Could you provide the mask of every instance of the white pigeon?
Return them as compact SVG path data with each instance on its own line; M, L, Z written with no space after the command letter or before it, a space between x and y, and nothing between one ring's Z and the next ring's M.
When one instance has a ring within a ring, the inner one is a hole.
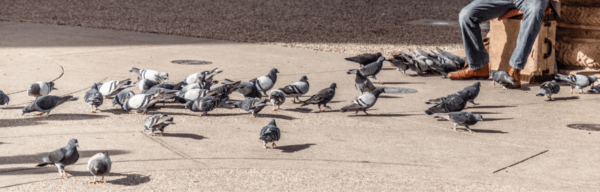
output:
M293 103L298 103L303 102L298 97L303 95L307 93L309 90L310 85L309 87L308 79L306 76L302 76L300 80L284 87L284 88L280 90L282 91L288 96L294 97ZM297 98L299 102L295 102Z
M99 91L105 99L113 98L116 94L127 88L132 87L130 79L129 78L124 80L118 81L109 81L105 83L103 83L99 89Z
M163 98L165 94L164 92L157 92L159 93L149 95L147 94L141 94L135 95L125 100L123 107L124 110L127 111L133 110L138 111L142 111L142 115L144 115L148 107L152 106Z
M161 83L163 82L161 81L168 80L168 77L169 79L168 73L164 72L161 73L157 71L153 70L140 69L133 67L130 71L129 69L130 72L138 74L140 79L148 79Z
M380 87L379 87L374 90L368 93L366 93L354 100L348 105L342 108L340 112L345 112L349 110L354 110L356 111L356 115L358 115L358 113L361 109L366 115L370 115L365 111L369 108L373 106L376 102L380 94L384 92L384 88Z
M52 82L35 82L37 83L30 84L28 89L27 92L29 96L32 96L37 98L43 96L48 95L51 91L57 89L55 88L54 87L54 83Z
M265 76L261 76L255 79L249 81L252 83L256 86L257 90L264 93L264 95L269 95L265 92L272 88L274 88L273 87L277 80L277 73L279 73L279 71L275 68L274 68L270 70L269 74Z
M106 152L98 153L90 158L88 162L88 167L87 167L91 174L94 175L94 181L90 182L95 184L99 182L99 183L105 183L104 176L108 176L110 172L112 163L110 158L108 154L108 152L104 151ZM101 176L103 178L99 181L96 178L97 176Z
M208 82L212 82L214 76L224 71L217 69L219 68L216 68L211 71L205 71L194 73L188 76L185 81L188 84L198 83L198 79L203 79Z

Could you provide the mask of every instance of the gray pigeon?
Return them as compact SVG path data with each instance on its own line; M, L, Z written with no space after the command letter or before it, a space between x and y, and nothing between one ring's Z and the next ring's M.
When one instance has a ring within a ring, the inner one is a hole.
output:
M453 127L454 131L457 131L457 125L465 126L467 130L471 133L473 133L473 132L469 127L470 125L474 125L479 121L483 121L482 116L479 114L474 114L470 112L466 111L462 111L460 112L440 113L438 113L438 116L444 119L451 121L454 125Z
M563 81L571 85L571 94L573 94L573 89L576 88L580 90L580 94L588 94L583 92L583 88L584 88L591 85L596 82L597 78L596 76L592 75L588 76L580 75L570 75L558 74L558 72L555 76L556 79Z
M70 95L61 97L59 96L45 95L47 96L42 96L35 99L32 104L29 105L24 107L22 111L22 115L26 113L29 113L35 111L42 112L35 115L46 116L47 117L51 111L53 109L59 105L67 101L76 101L77 99ZM43 113L47 114L43 115Z
M136 112L142 111L141 115L145 115L147 108L152 106L159 101L164 98L165 94L164 92L158 92L160 93L152 94L141 94L135 95L126 99L124 102L123 106L123 110L127 111Z
M350 70L347 74L356 74L355 83L355 88L361 92L361 96L364 92L370 92L374 90L376 88L369 79L361 74L358 70L359 69Z
M215 108L222 106L229 98L230 97L221 98L213 96L208 96L206 97L201 97L197 99L194 101L190 101L186 103L186 107L185 108L195 112L204 112L201 114L197 116L201 116L200 117L208 115L207 113Z
M590 90L588 90L588 93L599 93L600 91L600 84L599 84L595 86L592 86Z
M159 130L161 131L160 136L162 136L163 131L164 133L164 128L171 124L175 124L173 121L173 117L169 117L168 115L159 114L155 114L150 116L145 119L144 124L144 130L150 130L149 134L153 136L154 136L154 131Z
M256 86L253 85L255 84L253 80L250 81L252 82L240 82L240 84L234 89L244 97L244 99L255 98L261 98L262 96L262 95Z
M261 101L261 99L259 98L250 98L243 101L239 101L234 103L235 108L240 108L246 111L251 113L250 117L253 118L257 117L256 116L267 104L266 105L267 100L266 99Z
M173 90L181 90L183 88L184 84L187 84L183 80L177 83L176 83L165 81L164 82L154 86L149 89L157 88L161 88Z
M51 91L57 89L55 88L54 87L54 83L52 82L35 82L37 83L30 84L28 89L27 92L29 96L32 96L37 98L43 96L48 95Z
M317 104L320 112L325 111L320 108L321 104L322 105L327 109L331 109L331 107L327 106L327 103L331 101L335 95L335 90L337 87L336 83L332 83L329 88L324 88L326 89L321 90L310 98L304 101L304 103L300 106L305 106L311 104Z
M268 96L270 101L273 105L273 111L276 111L280 109L280 105L281 105L285 102L286 96L286 94L280 89L274 89L276 90L271 90ZM277 108L274 107L277 106Z
M134 84L137 84L140 91L144 91L153 87L159 84L159 82L152 80L144 78L140 79L138 79L138 81Z
M116 81L109 81L103 84L98 85L99 87L98 89L99 91L105 99L111 99L118 93L127 88L133 87L134 86L130 85L131 83L130 79L124 79L126 80Z
M195 73L188 76L185 80L186 83L189 84L198 83L197 80L199 79L203 79L207 81L208 82L212 82L214 76L224 71L217 69L219 68L216 68L211 71L204 71Z
M368 77L375 79L378 83L383 84L383 83L379 81L376 77L376 76L381 70L383 66L383 62L385 61L385 57L379 57L376 62L371 63L364 66L358 69L358 70L363 76Z
M376 102L380 94L384 92L384 88L380 87L372 91L362 95L356 99L354 100L348 105L342 108L341 111L342 113L347 111L350 110L354 110L357 112L354 114L358 115L358 112L362 110L366 115L370 115L366 112L367 109L373 107Z
M177 90L173 90L162 88L154 88L154 87L150 89L145 91L143 94L150 95L155 95L160 93L164 93L164 94L160 100L158 101L162 103L164 107L164 104L167 100L172 100L179 91Z
M59 174L61 178L68 178L68 175L71 175L64 170L65 166L71 165L76 163L80 156L76 148L79 147L77 139L71 139L66 147L61 148L51 152L47 155L42 158L42 162L35 167L42 167L48 165L53 165L57 167Z
M135 95L133 91L129 90L124 90L115 95L115 96L112 101L113 107L118 104L121 108L122 108L125 103L126 100Z
M424 112L428 115L431 115L435 113L445 113L452 112L461 111L465 108L467 103L468 93L466 92L457 92L441 98L441 103L440 103L435 106L431 107L427 110Z
M298 103L302 102L298 97L303 95L307 93L309 90L310 85L309 87L308 79L306 76L302 76L300 80L284 87L285 88L279 89L282 91L288 96L294 97L293 103ZM297 98L298 102L295 102Z
M552 97L553 94L555 94L559 93L560 89L560 86L555 82L557 81L553 80L551 81L547 81L543 83L540 87L540 90L538 94L535 95L538 96L546 96L550 101L554 100Z
M467 101L473 104L474 105L479 105L479 104L474 102L474 100L478 95L479 94L481 85L480 82L475 82L473 85L465 87L457 92L462 93L464 92L467 93Z
M151 70L139 69L134 67L128 71L139 75L139 79L148 79L157 82L161 83L164 80L168 80L169 76L168 77L168 73L164 72L160 73L157 71Z
M276 147L275 141L279 141L281 134L280 130L276 125L275 119L271 119L269 125L266 126L262 128L259 139L263 141L263 145L265 149L266 149L270 148L267 145L268 142L272 142L272 148Z
M466 62L466 58L464 57L460 57L456 55L449 52L444 51L436 47L436 50L439 55L442 55L446 58L450 59L459 66L456 67L458 68L463 68Z
M277 73L279 73L279 72L276 68L272 68L268 75L259 77L250 81L252 83L255 85L258 91L263 92L264 95L267 95L266 91L270 90L273 87L277 80Z
M90 90L87 91L84 96L84 101L89 105L92 107L91 113L95 113L98 109L97 108L101 105L103 104L103 96L98 89L100 88L98 86L101 84L99 83L93 83L93 84Z
M379 52L378 52L374 54L370 53L366 53L362 54L352 57L345 58L345 60L357 63L359 63L361 67L363 66L377 61L380 56L381 58L382 54Z
M500 84L502 85L504 90L507 90L506 85L510 84L514 84L514 82L513 78L510 77L507 72L503 71L491 71L492 79L493 80L492 84L495 88L496 83Z
M94 175L94 180L90 182L95 184L99 182L99 183L105 183L104 176L108 176L110 172L112 163L107 151L100 153L98 153L90 158L88 162L88 167L87 167L91 174ZM99 181L97 180L96 176L100 176L103 178Z
M407 61L402 60L400 59L395 58L387 60L388 61L392 64L392 66L396 67L398 71L407 76L406 72L411 64Z
M6 105L4 104L8 105L10 100L10 99L4 92L0 91L0 105Z
M221 98L229 97L230 94L240 85L241 81L232 81L228 79L225 79L222 86L210 89L211 90L207 92L207 95L215 96Z

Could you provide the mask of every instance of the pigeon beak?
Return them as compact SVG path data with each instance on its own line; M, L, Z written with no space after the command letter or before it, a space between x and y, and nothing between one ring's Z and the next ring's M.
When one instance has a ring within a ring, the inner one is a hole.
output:
M76 143L76 147L79 147L79 145L80 144Z

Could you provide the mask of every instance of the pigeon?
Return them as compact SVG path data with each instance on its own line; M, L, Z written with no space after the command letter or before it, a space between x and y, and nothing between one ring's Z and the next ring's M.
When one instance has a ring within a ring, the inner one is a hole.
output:
M331 107L327 106L327 103L331 101L335 95L335 90L337 87L336 83L332 83L329 88L324 88L326 89L321 90L310 98L304 101L304 103L300 106L305 106L311 104L317 104L320 112L321 112L325 111L320 108L321 104L322 105L327 109L331 109Z
M587 76L576 74L578 75L570 75L558 74L558 72L555 76L556 79L563 81L571 85L571 94L573 94L573 89L576 88L580 90L580 94L588 94L583 92L583 88L592 85L596 82L597 78L597 77L593 75Z
M236 91L239 93L245 98L243 99L256 98L261 98L262 96L262 95L256 86L254 86L254 83L250 82L242 82L237 86Z
M243 101L239 101L234 103L235 108L240 108L246 111L251 113L250 117L253 118L257 117L256 116L267 104L266 105L267 100L266 99L261 101L261 99L259 98L250 98Z
M308 79L306 76L302 76L300 80L284 87L285 88L279 89L282 91L288 96L294 97L293 103L298 103L302 102L298 97L303 95L307 93L309 90L310 85L309 87ZM298 99L298 102L296 102L296 99Z
M84 97L84 101L89 105L92 107L91 113L95 113L98 109L97 108L101 105L103 104L103 97L99 90L99 87L100 83L93 83L93 84L90 90L85 93Z
M374 90L376 88L369 79L361 74L358 69L354 69L347 72L347 74L356 74L355 83L355 88L361 92L361 96L364 92L370 92Z
M206 93L209 91L205 89L191 89L184 93L183 96L179 96L182 98L187 102L190 101L195 101L197 98L207 96ZM180 94L181 94L181 92L177 93Z
M113 107L118 104L121 108L122 108L126 100L135 95L133 91L129 90L124 90L115 95L112 102L113 103Z
M593 85L589 91L588 89L588 93L599 93L600 91L600 83L599 85L594 86Z
M218 81L207 82L203 81L204 82L195 83L186 85L186 86L181 89L182 92L187 92L188 90L195 89L205 89L210 90L211 86L218 83Z
M0 91L0 105L6 105L4 104L8 105L10 100L10 98L2 91Z
M475 82L473 85L469 86L466 87L458 91L459 93L466 92L467 94L467 101L473 104L474 105L479 105L479 104L474 102L474 100L478 95L479 94L481 85L480 82Z
M127 98L122 106L124 111L128 111L135 110L134 112L142 111L141 115L145 115L145 113L148 107L152 106L163 98L165 94L164 92L159 92L155 94L140 94Z
M265 149L266 149L270 148L267 145L268 142L272 142L272 148L276 147L275 141L279 141L281 134L280 129L276 126L276 122L275 119L271 119L269 125L266 126L262 128L259 139L263 141L263 145Z
M270 90L273 87L277 80L277 73L279 73L279 71L275 68L274 68L270 70L269 74L265 76L261 76L255 79L249 81L252 83L256 86L257 90L267 95L266 91Z
M87 167L91 174L94 175L94 180L90 182L95 184L100 183L105 183L104 176L107 176L110 172L112 163L107 151L99 153L98 153L90 158L88 162L88 167ZM97 179L96 176L101 176L102 178L99 182Z
M458 92L449 95L445 97L440 98L441 102L425 111L426 115L431 115L435 113L445 113L452 112L461 111L465 108L467 103L468 93L466 92Z
M138 79L138 81L134 84L137 84L140 91L143 91L151 88L159 84L158 82L153 80L142 78L143 79Z
M511 84L515 83L514 82L513 78L510 77L507 72L503 71L491 71L492 79L493 80L492 84L495 88L495 84L497 83L502 85L504 90L507 90L506 85Z
M67 101L76 101L77 99L70 95L61 97L62 96L58 96L46 95L47 96L42 96L37 98L29 105L24 107L22 111L22 115L35 111L42 112L35 115L46 116L47 117L51 111L53 109L59 105ZM43 115L43 113L47 114Z
M375 62L368 64L358 69L358 70L362 75L366 77L370 77L374 79L379 83L382 84L376 77L376 76L381 70L383 66L383 61L385 61L385 57L379 57Z
M454 125L453 129L455 130L453 131L457 131L457 125L465 126L466 128L471 134L474 133L469 127L470 125L474 125L479 121L483 121L482 116L479 114L474 114L470 112L466 111L462 111L460 112L439 113L438 112L438 116L444 119L451 121Z
M161 88L173 90L180 90L182 89L184 84L186 84L184 80L181 81L177 83L170 82L164 81L166 82L161 83L150 88L150 89L155 88Z
M166 101L171 100L176 96L176 93L181 92L177 90L173 90L162 88L154 88L154 87L150 89L143 92L142 94L151 95L159 94L160 93L164 93L164 94L160 100L157 102L159 102L163 103L163 107ZM153 105L152 105L150 106L155 106Z
M356 99L354 100L348 105L344 107L340 110L342 113L347 111L350 110L354 110L357 112L354 114L358 115L358 113L361 109L366 115L370 115L366 112L367 109L373 107L376 102L380 94L384 92L384 88L380 87L372 91L362 95Z
M429 65L423 60L410 55L409 56L412 60L414 64L413 65L409 65L409 69L410 69L418 74L416 75L421 75L425 73L429 72Z
M164 80L168 80L169 76L168 77L168 73L164 72L160 73L158 71L142 69L141 70L137 68L133 67L129 72L135 73L139 75L139 79L148 79L157 82L161 82Z
M144 130L150 130L149 134L153 136L154 136L154 131L156 130L160 130L160 136L162 136L163 131L164 133L164 128L171 124L175 124L173 121L173 117L169 117L168 115L159 114L155 114L150 116L145 119L144 124Z
M268 96L269 97L269 101L273 104L273 111L276 111L280 109L280 105L281 105L285 102L286 94L280 89L274 89L276 90L271 90ZM277 108L274 107L277 106Z
M195 73L188 76L185 80L186 83L189 84L197 83L197 79L204 77L205 80L209 82L212 82L214 76L224 71L221 71L217 68L216 68L211 71L204 71Z
M71 165L76 163L80 156L78 150L77 152L77 147L79 147L77 139L71 139L66 147L61 148L51 152L47 155L42 158L42 162L35 167L42 167L48 165L53 165L57 167L61 178L68 178L68 175L72 175L64 171L65 166Z
M201 116L200 117L208 115L207 113L215 108L222 106L229 98L230 97L221 98L213 96L209 96L205 97L201 97L197 99L194 101L190 101L186 103L185 108L195 112L204 112L201 114L197 116Z
M556 83L556 80L551 80L553 81L547 81L543 83L540 87L540 90L538 94L535 95L538 96L546 96L550 101L554 100L552 97L553 94L558 94L560 90L560 86Z
M376 54L366 53L362 54L352 57L345 58L345 60L358 63L362 66L372 63L377 61L380 56L381 58L382 54L380 52L374 53Z
M27 92L29 96L32 96L37 98L43 96L48 95L51 91L57 89L55 88L54 87L54 82L35 82L37 83L30 84L28 89Z
M125 89L132 87L131 82L128 78L124 80L118 81L110 81L103 84L99 85L99 92L103 95L105 99L109 99L113 97L118 93Z
M398 58L389 59L386 61L389 61L392 65L393 66L397 68L397 71L401 72L406 76L407 76L406 72L409 68L412 63L411 63L407 60L402 60L398 55Z
M456 55L449 52L444 51L436 47L436 52L437 50L438 55L443 56L451 60L455 63L457 64L457 68L463 68L466 62L466 58L464 57L460 57Z
M211 89L207 92L207 95L214 96L222 98L228 97L236 88L240 85L241 81L232 81L228 79L225 79L222 86Z

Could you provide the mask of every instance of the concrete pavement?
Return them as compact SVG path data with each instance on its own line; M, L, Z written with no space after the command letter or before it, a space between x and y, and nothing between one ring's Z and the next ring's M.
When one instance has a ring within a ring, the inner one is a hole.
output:
M110 106L110 101L105 101L100 113L90 114L88 105L80 101L66 103L54 110L48 119L20 114L22 106L33 99L22 92L11 95L11 105L0 107L0 151L0 190L36 190L49 184L71 185L80 189L95 189L84 181L93 179L86 169L88 157L107 149L113 161L113 175L107 178L109 183L97 189L126 190L132 185L158 190L176 189L151 187L175 181L163 176L183 172L219 173L223 179L214 179L215 183L231 181L228 176L239 174L233 188L201 186L205 189L226 190L238 189L259 190L243 184L256 182L251 174L264 175L283 171L290 181L280 184L283 189L332 190L504 190L597 191L600 168L597 164L600 152L599 143L600 134L566 128L567 124L598 124L596 111L599 107L600 95L570 95L568 86L564 86L553 103L535 95L539 89L537 85L524 85L523 90L505 90L493 88L490 80L482 81L482 90L476 102L482 104L466 110L484 115L484 121L472 127L477 134L451 131L451 122L438 120L424 114L426 100L447 95L476 81L452 81L436 76L404 77L387 63L378 78L387 83L381 86L412 88L419 91L414 94L385 94L370 111L371 116L354 116L353 112L343 113L337 111L359 95L353 84L354 77L344 72L359 65L342 60L349 55L289 48L194 38L59 26L0 22L0 47L2 55L0 59L1 90L7 93L23 91L31 82L52 80L60 74L59 63L66 71L57 82L53 95L73 94L79 98L93 82L137 77L127 71L132 67L169 72L170 81L178 81L193 73L218 67L224 71L217 79L248 80L268 73L271 68L278 68L280 72L276 87L281 87L296 81L303 75L307 75L311 86L309 96L335 82L338 87L331 111L319 113L316 106L301 107L288 101L281 107L286 110L274 112L268 106L256 119L248 118L246 112L238 109L217 109L206 117L199 117L179 104L170 103L163 107L151 109L149 114L162 113L174 116L176 125L167 127L165 137L149 137L141 133L146 116L129 114ZM70 138L78 138L82 156L77 164L66 168L75 177L61 181L55 167L34 168L43 155L66 144ZM259 130L273 117L283 132L277 149L264 150L258 138ZM352 184L327 188L327 183L316 186L304 182L318 177L314 171L329 176L344 173ZM379 188L386 185L363 188L355 182L382 177L376 183L400 183L397 187ZM213 61L211 65L177 65L169 62L183 59ZM294 183L304 184L313 188L294 188ZM242 99L235 92L232 99ZM206 178L201 174L190 177Z

